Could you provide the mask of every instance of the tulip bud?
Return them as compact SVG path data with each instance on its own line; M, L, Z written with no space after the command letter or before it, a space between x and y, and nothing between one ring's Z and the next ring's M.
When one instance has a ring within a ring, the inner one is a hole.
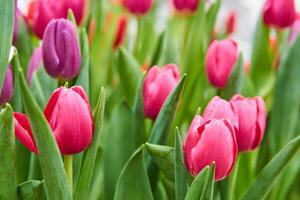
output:
M233 109L232 105L228 102L225 100L224 100L217 96L215 96L209 103L205 109L203 115L203 117L205 121L213 119L220 119L224 118L228 119L235 128L237 131L238 127L238 118Z
M263 19L265 23L269 26L274 26L280 28L285 28L291 26L294 21L296 17L296 12L294 2L294 0L266 0L263 10Z
M31 151L37 154L37 149L32 132L29 120L28 120L27 116L21 113L15 112L14 115L14 124L16 137L18 138L21 143Z
M79 86L75 86L70 89L63 87L55 90L51 96L49 101L45 109L44 114L49 123L51 127L59 148L62 154L75 154L80 152L86 149L90 144L92 140L93 132L93 120L91 111L88 99L83 89Z
M208 79L212 85L218 88L224 88L226 85L232 72L236 62L237 62L238 56L238 52L237 45L233 40L229 39L227 39L220 41L216 41L216 40L211 43L208 49L206 57L206 74Z
M219 181L223 179L228 176L232 169L234 165L237 155L237 146L235 136L235 132L233 127L229 121L225 119L217 119L210 120L204 123L201 122L201 116L196 116L193 121L186 138L184 146L184 153L187 167L191 174L195 176L205 167L212 164L212 162L215 162L216 169L215 174L215 180Z
M156 66L152 67L148 73L144 81L143 89L144 109L145 116L146 116L154 120L155 120L159 113L162 106L170 93L176 86L179 80L179 71L176 65L172 64L169 64L165 66L161 68L160 68Z
M176 10L180 12L194 12L196 11L198 6L199 0L173 0L173 4Z
M0 94L0 106L10 101L13 95L14 83L13 79L13 75L12 70L10 64L9 67L7 69L4 80L2 87L2 90Z
M152 5L152 0L124 0L123 2L123 6L130 12L133 14L138 15L145 15L150 9Z
M80 70L81 59L81 55L79 41L76 29L73 23L67 20L63 19L56 20L52 20L46 28L43 40L42 47L42 53L44 65L47 72L50 76L57 78L71 79L77 76Z
M228 15L226 19L226 32L228 35L234 33L236 28L236 13L233 11L231 11Z
M37 72L42 63L42 49L43 48L39 47L34 50L32 55L29 61L29 63L27 69L27 73L26 77L29 84L30 86L32 82L32 79L33 75Z
M115 35L115 39L113 44L113 48L116 49L123 43L126 33L127 26L128 20L126 16L124 15L119 18L117 30Z
M261 97L249 98L245 98L239 95L235 95L230 101L231 104L239 119L239 125L238 132L236 132L236 137L239 151L248 151L257 148L260 144L263 138L265 129L266 121L266 110L264 101Z
M300 32L300 19L296 19L298 20L295 20L291 28L291 29L288 41L289 45L292 45L295 41L297 39L298 35Z

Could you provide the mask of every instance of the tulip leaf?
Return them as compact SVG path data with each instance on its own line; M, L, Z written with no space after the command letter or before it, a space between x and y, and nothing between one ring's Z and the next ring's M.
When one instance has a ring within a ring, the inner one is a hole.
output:
M46 199L45 195L44 186L44 182L42 181L35 180L31 180L18 185L17 189L18 191L18 197L23 200L37 200Z
M72 9L68 9L68 20L71 21L76 27L77 22L76 24L76 20L73 12Z
M82 58L81 69L76 81L76 85L78 85L82 86L85 90L88 95L89 93L89 77L90 71L89 73L90 68L89 57L89 49L88 38L87 33L85 29L81 29L79 35L81 50Z
M178 128L176 128L175 143L174 159L175 179L175 194L176 200L182 200L185 198L188 188L187 178L188 174L185 167L184 160L183 150L182 143L180 135Z
M21 112L22 110L22 101L21 96L20 85L19 70L17 69L21 68L18 53L17 51L14 47L14 53L12 61L13 81L14 79L14 94L12 99L11 102L15 112Z
M295 156L297 152L300 147L300 136L299 136L292 140L276 154L273 158L262 170L258 175L244 194L241 199L243 200L247 200L264 199L269 193L278 179L279 176L288 164L291 159Z
M175 174L174 171L174 148L172 147L160 145L150 144L151 143L146 143L145 146L148 152L152 157L154 161L159 168L167 179L170 181L174 181Z
M270 145L271 143L272 153L273 155L289 140L294 137L296 129L297 123L299 122L300 98L300 81L299 77L300 71L299 65L300 61L300 38L298 37L294 44L289 50L286 57L282 62L279 72L275 87L273 105L272 110L270 116L270 120L268 132L271 140Z
M93 138L92 143L88 149L84 158L83 166L82 166L75 192L74 199L84 199L88 197L92 181L92 179L95 163L100 141L100 135L102 131L103 127L103 123L105 104L105 95L104 88L101 88L100 96L93 115L95 125Z
M215 176L215 163L213 162L210 167L210 172L208 177L205 183L201 196L200 200L205 200L210 199L208 200L213 200L214 183L215 179L214 180Z
M127 100L130 105L132 105L134 101L135 91L136 93L136 88L138 84L139 77L141 76L140 64L138 62L130 52L123 48L121 48L119 52L119 57L118 70L120 78L121 85L124 93Z
M0 30L2 30L0 36L0 45L1 43L0 50L0 91L2 91L2 87L9 60L9 54L11 47L13 35L14 17L14 0L6 0L4 1L0 1Z
M116 190L114 198L116 200L141 200L139 199L148 200L152 200L153 198L151 190L150 185L144 163L144 146L142 146L136 150L130 158L122 170L117 182Z
M164 32L160 34L155 48L152 56L151 61L150 67L154 66L155 65L159 65L161 60L164 55L165 50L166 48L166 44L167 36L166 32Z
M206 44L207 42L207 45L210 40L214 30L213 31L214 27L217 17L217 15L221 5L221 0L217 0L210 6L209 10L206 13L206 21L205 19L206 27L206 31L207 35Z
M25 79L22 69L19 69L20 77L20 82L24 106L30 122L33 133L34 138L37 146L39 159L45 184L47 198L52 199L71 199L71 194L63 164L62 159L51 129L40 108L39 107L30 90Z
M0 199L10 199L15 200L17 199L16 184L16 166L15 143L14 126L13 121L13 112L11 106L7 103L6 106L1 110L0 115L0 158L2 164L0 166Z

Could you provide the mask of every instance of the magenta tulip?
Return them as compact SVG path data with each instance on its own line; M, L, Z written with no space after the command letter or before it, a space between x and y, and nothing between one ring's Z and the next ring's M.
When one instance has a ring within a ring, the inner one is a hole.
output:
M217 88L223 88L226 86L230 76L237 61L238 57L238 52L237 45L233 40L229 39L227 39L220 41L216 41L216 40L211 43L208 49L206 56L206 74L208 79L213 86Z
M231 105L232 105L234 110L238 117L239 121L239 126L237 134L236 132L236 137L238 145L239 151L248 151L257 148L260 144L263 138L265 130L266 122L266 110L264 101L261 97L249 98L245 98L239 95L235 95L230 101Z
M195 12L197 9L199 2L199 0L173 0L173 4L176 10L180 12Z
M172 64L169 64L165 66L161 68L160 68L156 66L152 67L148 73L144 81L143 89L144 109L145 116L155 120L159 113L162 106L170 93L176 86L179 80L179 71L176 65Z
M3 84L2 86L2 90L0 94L0 106L10 101L13 95L14 85L13 75L12 70L10 65L9 65L6 72Z
M80 70L81 59L81 55L79 41L77 33L76 28L73 23L67 20L63 19L59 19L57 20L52 20L48 25L45 31L42 46L42 50L43 62L46 70L49 75L56 78L71 79L77 76Z
M123 6L130 12L133 14L138 15L145 15L150 9L152 5L152 0L124 0L123 2Z
M80 152L86 149L90 144L92 140L93 132L93 120L91 111L88 99L83 89L79 86L75 86L70 89L62 87L54 91L46 107L44 112L45 116L49 123L52 129L59 148L62 154L75 154Z
M295 7L294 0L266 0L263 10L263 19L265 23L269 26L274 26L278 28L284 28L288 27L293 24L293 23L296 18L296 12Z
M16 137L18 138L21 143L31 151L37 154L37 148L33 136L29 120L28 120L27 116L21 113L15 112L14 115L14 124Z
M32 55L29 61L27 69L27 73L26 77L29 84L31 85L33 76L38 70L42 64L43 63L42 56L42 49L43 48L39 47L34 50Z
M225 100L224 100L217 96L215 96L209 103L205 109L203 115L204 120L219 119L220 119L224 118L229 120L234 126L237 131L238 127L238 118L233 109L232 105L228 102Z
M232 169L236 160L238 150L235 137L235 132L233 127L229 121L225 119L215 119L207 121L203 124L200 116L196 116L193 121L186 138L184 146L184 153L187 167L191 174L195 176L204 168L209 165L215 162L216 167L215 180L219 181L223 179L228 176Z

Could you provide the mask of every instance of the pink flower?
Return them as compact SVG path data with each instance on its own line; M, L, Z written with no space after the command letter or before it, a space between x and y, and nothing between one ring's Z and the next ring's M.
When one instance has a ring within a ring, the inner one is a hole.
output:
M2 90L0 90L0 105L2 105L10 101L13 95L14 87L13 73L11 67L11 65L9 65L6 72L4 80L2 87Z
M160 68L156 66L152 67L148 73L144 81L143 89L144 109L145 116L155 120L159 113L162 106L170 93L176 86L179 80L179 71L176 65L172 64L169 64L165 66L161 68Z
M231 34L235 32L236 28L236 24L237 18L236 12L232 11L228 14L228 15L226 19L226 32L227 34Z
M231 104L239 120L239 125L238 132L236 132L236 137L238 145L239 151L248 151L257 148L260 144L263 138L265 130L266 122L266 110L264 101L261 97L249 98L245 98L239 95L235 95L230 101Z
M90 144L92 140L93 132L93 120L91 111L88 99L83 89L79 86L75 86L70 89L63 87L61 87L55 90L49 100L44 112L45 116L49 123L52 129L59 148L62 154L75 154L80 152L86 149Z
M225 119L215 119L207 121L203 124L200 116L196 116L193 121L187 135L184 146L184 153L187 167L191 174L195 176L205 167L212 164L214 161L216 166L215 180L221 180L228 176L232 169L234 165L237 155L237 146L235 136L235 132L233 127L229 121Z
M263 19L265 23L269 26L274 26L280 28L284 28L289 27L293 23L296 18L296 12L294 2L294 0L266 0L263 10Z
M176 10L182 12L195 12L197 9L199 2L199 0L173 0L173 4Z
M216 41L216 40L211 43L208 49L206 56L206 74L208 79L212 85L218 88L224 88L226 85L237 61L238 57L238 52L237 45L233 40L229 39L227 39L220 41Z
M124 0L123 2L123 6L130 12L133 14L138 15L145 15L150 9L152 5L152 0Z

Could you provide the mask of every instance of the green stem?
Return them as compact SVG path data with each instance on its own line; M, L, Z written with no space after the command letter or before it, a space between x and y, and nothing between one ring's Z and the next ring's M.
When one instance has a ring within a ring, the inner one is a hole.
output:
M64 165L67 176L67 177L70 187L72 193L73 189L72 191L73 187L73 155L64 155Z
M142 19L139 17L137 17L137 24L138 22L137 27L137 33L135 42L134 53L135 56L138 57L137 55L139 54L140 43L141 37L142 23Z
M235 194L234 196L235 191L235 187L238 173L239 169L239 159L240 161L239 156L238 158L235 165L233 170L229 178L228 190L227 194L227 198L228 200L232 200L235 199Z

